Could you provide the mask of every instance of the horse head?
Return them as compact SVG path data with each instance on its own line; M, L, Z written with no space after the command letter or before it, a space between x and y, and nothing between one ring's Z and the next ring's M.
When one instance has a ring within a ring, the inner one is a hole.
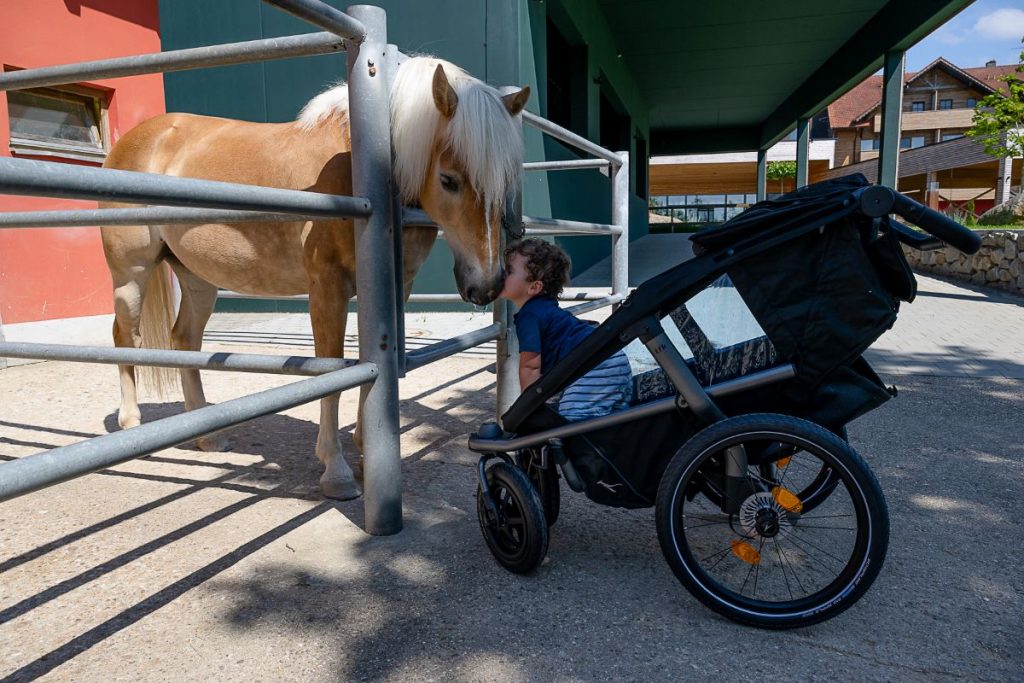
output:
M492 302L503 288L504 270L499 238L507 195L518 186L522 167L522 145L521 123L514 118L522 111L529 96L529 87L505 96L455 66L435 59L416 58L403 64L392 93L393 133L395 137L396 175L405 201L417 203L442 228L455 260L454 273L459 292L464 300L480 305ZM418 120L409 119L409 111L395 112L407 105L412 77L427 78L426 67L433 67L429 90L429 117L422 102L418 108ZM409 126L418 126L420 138L415 140ZM411 70L410 63L419 60L429 61ZM429 131L433 135L425 140L422 136Z

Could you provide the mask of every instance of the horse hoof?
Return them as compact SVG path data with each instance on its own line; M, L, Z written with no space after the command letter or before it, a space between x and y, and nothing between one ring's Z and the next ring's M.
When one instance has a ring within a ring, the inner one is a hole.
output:
M120 418L119 416L118 422L121 429L128 429L139 426L141 422L140 418Z
M207 436L196 439L196 445L198 449L204 452L227 452L232 450L232 445L229 439L223 436Z
M322 477L320 481L322 494L327 498L338 500L351 500L357 498L361 495L361 489L355 481L344 481L328 480Z

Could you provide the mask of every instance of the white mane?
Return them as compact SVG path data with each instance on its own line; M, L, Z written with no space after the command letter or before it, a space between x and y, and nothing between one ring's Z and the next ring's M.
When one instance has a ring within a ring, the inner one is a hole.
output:
M507 192L517 184L522 166L523 147L521 125L509 115L497 91L453 64L433 57L413 57L403 63L395 76L391 90L391 125L395 156L395 176L404 203L415 203L423 186L434 151L433 142L438 127L447 123L443 141L466 171L468 181L491 207L501 206ZM348 85L339 84L316 96L304 107L296 122L302 129L310 130L329 118L348 114ZM432 92L432 78L438 63L443 65L448 81L458 96L458 104L450 123L443 119L434 102Z

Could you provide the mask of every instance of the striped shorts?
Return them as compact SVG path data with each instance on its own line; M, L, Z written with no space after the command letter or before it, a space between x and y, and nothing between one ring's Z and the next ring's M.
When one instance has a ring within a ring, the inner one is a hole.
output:
M628 407L632 392L631 372L628 359L623 352L619 351L583 376L564 390L558 401L558 412L570 422L608 414Z

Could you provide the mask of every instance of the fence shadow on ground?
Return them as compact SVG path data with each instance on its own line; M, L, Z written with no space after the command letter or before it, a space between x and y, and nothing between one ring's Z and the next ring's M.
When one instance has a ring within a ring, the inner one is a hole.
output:
M10 681L42 676L195 590L217 607L215 622L235 641L275 639L316 644L334 679L353 680L413 677L542 680L569 675L585 678L663 678L667 670L719 676L812 674L823 653L842 657L852 672L896 678L942 672L952 676L1012 677L1014 656L1024 645L1016 622L1024 600L1016 586L1016 506L1024 492L1024 449L1012 427L1024 408L1019 380L885 377L900 384L900 396L850 426L852 440L877 473L888 500L892 522L889 558L877 583L858 605L834 620L805 631L771 634L740 628L711 614L683 591L661 558L650 510L625 511L599 507L563 488L563 513L553 532L548 561L531 577L516 577L497 567L484 546L476 523L474 457L465 450L463 438L493 406L493 385L467 390L457 382L402 400L402 428L412 442L404 452L405 531L390 538L361 537L347 547L352 572L315 564L309 557L282 562L270 546L287 536L318 544L321 525L338 523L333 514L362 525L362 501L314 503L319 466L311 452L317 425L285 416L262 417L236 434L238 452L253 455L253 465L228 467L214 479L169 478L187 487L59 540L61 547L206 488L225 487L252 495L20 600L0 613L0 624L96 580L158 548L222 520L259 499L280 495L312 500L309 507L266 532L240 538L237 547L168 584L156 584L150 595L102 622L69 632L69 639L8 675ZM207 454L153 455L155 464L208 467ZM0 560L0 573L57 548L51 542L22 557ZM180 404L144 407L147 419L180 411ZM778 648L788 653L782 659L762 656ZM106 471L103 476L132 477L139 473ZM707 653L727 650L729 658L709 658ZM753 637L756 647L732 647ZM228 571L247 560L246 571Z

